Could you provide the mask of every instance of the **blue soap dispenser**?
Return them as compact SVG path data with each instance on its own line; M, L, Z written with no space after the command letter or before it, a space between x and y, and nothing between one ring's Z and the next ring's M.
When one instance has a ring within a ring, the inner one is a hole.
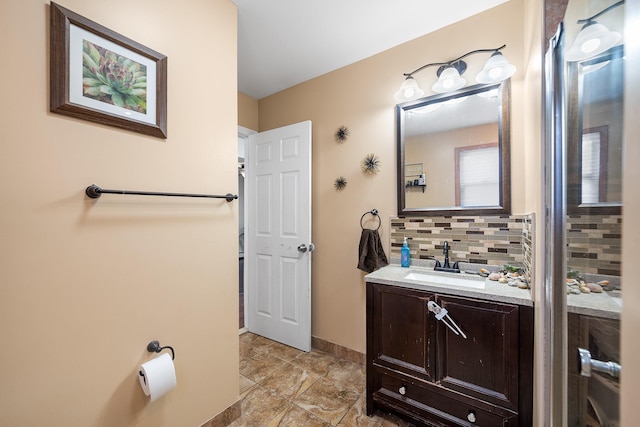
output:
M403 245L401 249L401 266L404 267L409 267L410 263L410 249L408 245L406 235L404 238Z

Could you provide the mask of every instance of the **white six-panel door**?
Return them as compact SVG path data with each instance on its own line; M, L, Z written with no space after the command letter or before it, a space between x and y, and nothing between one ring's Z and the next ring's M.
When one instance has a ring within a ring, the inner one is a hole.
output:
M307 121L250 136L245 154L247 222L245 226L245 262L247 266L247 328L252 332L305 351L311 350L311 252L313 248L311 241L311 122Z

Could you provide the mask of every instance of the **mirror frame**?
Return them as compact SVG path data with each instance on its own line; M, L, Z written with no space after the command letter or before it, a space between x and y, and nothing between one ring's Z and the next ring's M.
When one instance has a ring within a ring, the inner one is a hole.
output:
M583 127L582 85L583 81L579 66L600 63L608 60L624 58L624 46L616 46L595 57L581 61L569 63L568 68L569 81L568 112L567 153L567 213L573 215L621 215L623 203L581 204L582 189L582 172L581 168Z
M463 88L457 91L426 97L396 105L396 131L397 153L397 210L399 216L479 215L492 214L511 214L510 151L510 78L500 83L492 84L479 84ZM500 153L499 188L499 205L495 206L451 207L441 207L431 208L427 207L411 208L406 208L405 169L405 112L431 104L442 102L453 99L472 95L497 88L500 107L498 117L499 136L498 141Z

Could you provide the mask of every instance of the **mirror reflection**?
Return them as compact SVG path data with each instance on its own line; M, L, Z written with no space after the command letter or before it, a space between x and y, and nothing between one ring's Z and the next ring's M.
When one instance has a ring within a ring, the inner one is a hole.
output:
M569 213L619 213L622 200L622 156L623 102L623 47L619 46L595 58L569 64L569 71L572 84L569 90L569 105L568 160L568 209Z
M474 86L451 94L433 96L397 106L398 144L398 209L400 215L457 213L464 214L487 213L505 213L509 210L508 177L508 98L509 82L499 84Z

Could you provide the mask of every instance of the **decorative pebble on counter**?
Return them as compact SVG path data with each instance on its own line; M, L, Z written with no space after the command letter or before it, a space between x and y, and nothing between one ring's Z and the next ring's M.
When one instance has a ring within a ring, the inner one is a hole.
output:
M505 265L505 269L499 272L493 272L488 275L489 280L496 281L503 284L507 284L508 286L517 287L521 289L530 289L528 282L524 276L520 274L520 269L516 267ZM482 269L479 274L483 275L482 274Z
M609 280L604 280L597 283L589 282L582 280L578 280L574 278L567 278L566 282L567 284L567 294L573 294L580 295L578 294L602 293L609 284Z

